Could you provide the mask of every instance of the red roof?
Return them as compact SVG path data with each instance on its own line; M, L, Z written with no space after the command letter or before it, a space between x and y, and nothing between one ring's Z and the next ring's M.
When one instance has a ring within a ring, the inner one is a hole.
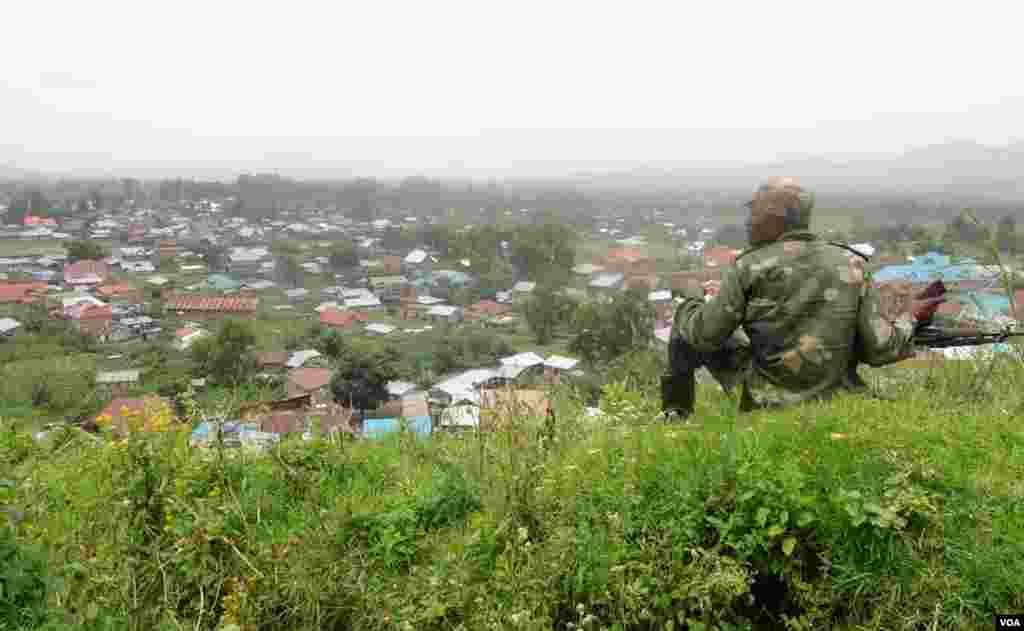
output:
M112 319L112 308L108 305L95 305L87 303L70 308L66 311L71 318L77 320L89 320Z
M107 297L125 294L135 291L135 288L131 285L125 282L121 282L99 287L95 290L99 294Z
M492 300L482 300L471 305L468 309L473 312L482 314L495 315L508 312L512 309L509 305L505 305Z
M23 222L23 226L28 226L47 225L52 226L57 224L55 219L25 214Z
M739 251L725 247L706 248L703 252L703 257L705 265L723 267L730 265L735 262Z
M0 283L0 302L16 302L26 299L30 293L37 291L42 291L46 289L48 283L42 282L16 282L14 283Z
M331 326L347 328L358 322L364 322L368 320L368 316L364 313L351 311L344 311L333 309L326 309L320 313L320 323Z
M66 264L64 267L64 278L67 283L74 279L90 275L95 275L105 279L109 272L108 266L101 261L95 260L83 260L72 264Z
M192 295L176 294L169 294L164 297L165 309L175 311L236 312L253 312L257 309L258 299L250 297Z
M613 248L608 251L607 258L621 261L634 262L643 259L644 257L641 251L636 248Z
M192 328L180 328L175 331L175 336L180 339L188 336L195 332Z
M328 385L331 379L331 370L326 368L298 368L289 372L288 377L289 381L300 387L303 391L310 392L316 390Z

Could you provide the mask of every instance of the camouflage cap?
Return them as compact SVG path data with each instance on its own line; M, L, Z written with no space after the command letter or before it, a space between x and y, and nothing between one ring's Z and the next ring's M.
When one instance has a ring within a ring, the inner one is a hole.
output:
M759 187L751 201L747 203L746 207L757 210L762 213L783 217L798 225L805 226L809 225L811 213L814 205L814 198L813 194L803 189L794 177L773 177Z

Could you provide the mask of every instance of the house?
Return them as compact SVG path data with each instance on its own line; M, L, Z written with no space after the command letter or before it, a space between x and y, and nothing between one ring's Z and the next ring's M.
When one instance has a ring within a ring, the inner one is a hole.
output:
M74 328L82 334L98 338L105 342L112 332L112 311L111 306L94 299L92 301L84 300L78 301L64 308L63 316L72 321Z
M709 268L702 270L677 272L672 274L669 279L669 287L674 290L684 291L702 288L706 282L719 280L721 277L721 268Z
M370 278L369 284L371 289L375 295L383 301L400 301L402 294L402 287L408 283L407 279L403 276L399 275L385 275Z
M431 400L441 405L452 405L465 400L479 404L479 396L476 390L483 384L497 376L497 371L493 369L472 369L452 376L435 385L430 389L429 394Z
M365 322L368 318L367 314L356 311L346 311L330 308L320 311L319 322L323 325L341 329L346 329L350 328L357 322Z
M344 299L344 305L346 309L380 310L384 307L381 301L377 296L370 295L368 296L362 296L354 298L348 298Z
M102 371L97 373L95 381L97 388L111 396L116 397L124 396L134 387L139 383L141 371L137 369L127 369L129 370L107 371Z
M63 269L64 273L64 283L71 285L98 285L104 282L109 275L109 269L106 263L96 260L84 260L71 264L66 264Z
M498 388L483 388L480 393L480 419L479 430L497 430L504 429L526 417L543 418L549 414L550 404L546 392L541 389L535 389L500 387Z
M734 263L740 251L726 247L712 247L703 249L702 257L705 267L714 268L719 268L726 267Z
M285 291L285 294L288 300L293 303L302 302L309 296L309 291L305 288L296 288Z
M363 435L369 438L376 438L399 430L404 425L410 431L423 436L429 436L432 432L432 418L428 415L396 418L368 418L363 421Z
M225 274L212 274L208 276L207 282L207 286L211 289L218 291L234 291L240 289L242 286L242 282Z
M462 311L459 307L447 305L436 305L427 312L428 317L433 321L453 323L462 320Z
M139 429L150 431L161 429L156 424L161 416L174 422L173 408L168 400L157 396L148 396L143 398L115 398L92 420L93 424L100 427L108 425L113 428L115 436L124 438L129 432Z
M150 261L125 261L120 264L123 271L137 273L150 273L155 272L157 268Z
M177 349L183 352L188 351L194 342L208 334L200 329L194 329L189 327L185 327L175 330L175 345Z
M8 283L0 283L0 303L23 303L34 302L40 295L46 291L48 284L44 282L10 282Z
M138 304L144 301L143 291L125 282L119 282L101 286L95 289L95 293L99 296L105 299L119 299L131 303Z
M302 367L311 361L323 357L319 351L311 349L294 352L289 356L285 364L287 368L293 369Z
M481 300L469 306L464 309L464 315L467 320L478 320L496 318L509 313L513 310L511 305L499 303L493 300Z
M392 276L401 275L403 259L398 256L389 256L391 255L381 257L381 272L386 276Z
M473 403L460 403L460 404L448 406L441 410L439 414L436 428L438 431L459 432L478 429L480 421L480 409L478 405Z
M414 249L408 253L404 259L404 263L410 266L417 266L422 264L427 261L428 256L427 252L421 249Z
M554 355L550 355L544 362L544 381L549 384L559 384L563 374L576 368L579 362L577 359Z
M276 283L272 281L268 280L256 280L254 281L250 281L243 283L242 287L253 290L261 290L270 289L276 287Z
M12 318L6 317L4 318L0 318L0 335L5 336L13 336L20 327L22 326L20 322Z
M522 300L528 297L533 292L536 287L536 282L518 281L511 289L513 300L516 301Z
M286 351L268 351L256 353L256 359L257 367L262 370L282 370L286 368L291 355Z
M192 319L209 320L222 319L228 317L234 317L250 319L255 317L258 303L258 299L253 297L227 296L212 296L193 294L182 294L167 292L163 298L164 309L168 312L174 312L182 316Z
M332 396L329 388L332 375L331 370L327 368L295 368L288 373L286 385L286 393L289 398L308 394L312 396L313 405L332 401Z
M387 335L394 332L397 327L382 323L370 323L365 326L365 332L377 335Z
M270 256L270 252L265 248L233 248L228 254L228 270L233 274L243 278L249 278L261 275L267 270L264 266Z
M621 273L604 273L594 276L588 286L592 290L600 292L616 291L621 289L625 276Z
M239 409L239 415L241 420L245 422L251 422L268 413L273 412L303 410L311 408L313 404L311 395L307 395L267 401L260 401L240 404Z

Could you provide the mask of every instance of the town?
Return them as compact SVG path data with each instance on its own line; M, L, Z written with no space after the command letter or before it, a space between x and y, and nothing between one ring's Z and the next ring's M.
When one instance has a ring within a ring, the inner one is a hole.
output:
M580 195L562 207L572 212L551 212L558 195L500 191L494 185L467 190L419 177L391 185L365 180L330 186L271 176L243 176L231 184L177 180L142 182L132 179L33 190L11 187L0 209L7 221L0 232L1 417L28 419L41 435L65 422L96 431L103 420L121 437L128 430L121 411L163 405L179 410L186 390L222 421L230 445L264 447L291 435L310 437L313 431L364 438L408 427L421 434L494 429L510 414L553 415L552 390L571 391L594 414L600 413L600 387L628 373L630 361L662 362L679 290L696 287L713 292L722 269L734 261L746 237L729 218L740 214L728 196L705 193L642 200ZM960 322L1016 323L1011 307L1024 301L1013 274L1017 241L1013 216L1008 212L991 232L956 214L927 228L911 223L870 226L860 217L826 233L870 255L873 281L895 300L939 277L956 293L939 315ZM951 348L910 359L906 365L972 357L977 349ZM206 421L194 428L193 443L207 446L216 434ZM997 265L987 244L995 237L1007 260Z

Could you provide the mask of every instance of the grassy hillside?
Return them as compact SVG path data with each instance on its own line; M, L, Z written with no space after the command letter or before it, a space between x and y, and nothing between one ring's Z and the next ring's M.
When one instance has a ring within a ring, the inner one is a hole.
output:
M989 629L992 613L1024 610L1024 453L1022 365L1004 361L993 368L960 362L887 387L896 402L853 396L778 412L737 415L734 404L710 387L702 388L695 423L669 426L655 423L656 393L607 386L600 418L588 418L566 392L558 402L558 423L550 437L542 423L523 419L494 435L421 439L405 434L367 443L291 443L273 457L189 450L183 432L172 431L111 446L69 432L40 447L8 425L0 434L0 498L25 516L14 528L0 530L0 551L9 569L0 573L0 628L151 629L826 629Z

